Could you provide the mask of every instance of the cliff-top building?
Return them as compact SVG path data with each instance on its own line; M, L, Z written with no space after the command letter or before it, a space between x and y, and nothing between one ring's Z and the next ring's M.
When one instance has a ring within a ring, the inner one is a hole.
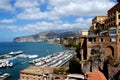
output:
M108 10L107 15L108 16L96 16L92 21L92 26L90 28L90 33L93 32L98 29L100 31L96 34L98 35L90 35L90 34L87 36L81 36L80 40L81 48L81 59L84 60L88 60L91 55L92 55L92 50L93 52L92 48L95 46L99 46L102 47L102 51L104 51L107 56L112 56L116 59L120 59L120 52L119 54L120 50L120 3L117 4L110 9Z
M98 29L96 28L104 29L105 20L107 19L107 16L97 16L93 19L92 20L92 26L90 28L90 32L92 32L96 29Z

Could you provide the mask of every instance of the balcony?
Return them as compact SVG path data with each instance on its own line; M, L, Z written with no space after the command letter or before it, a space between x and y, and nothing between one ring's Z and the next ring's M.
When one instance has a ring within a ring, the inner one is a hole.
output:
M109 36L116 36L116 27L111 27L109 31Z

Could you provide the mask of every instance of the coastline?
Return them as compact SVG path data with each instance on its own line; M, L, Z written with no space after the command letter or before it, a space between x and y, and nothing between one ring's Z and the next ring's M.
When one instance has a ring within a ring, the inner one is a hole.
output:
M36 54L39 56L37 57L42 57L55 53L63 51L67 49L68 48L57 46L59 45L53 44L49 44L46 42L27 42L21 43L11 42L7 42L5 43L0 43L0 53L1 51L0 55L6 54L12 51L16 51L21 50L26 54L31 55ZM3 74L6 73L10 73L11 75L8 79L8 80L12 80L19 79L19 70L23 69L31 65L27 62L33 59L22 59L18 58L20 59L17 59L9 60L14 63L14 66L11 68L6 68L8 67L4 68L3 69L2 67L0 72ZM22 64L21 63L25 61L27 61L26 63Z

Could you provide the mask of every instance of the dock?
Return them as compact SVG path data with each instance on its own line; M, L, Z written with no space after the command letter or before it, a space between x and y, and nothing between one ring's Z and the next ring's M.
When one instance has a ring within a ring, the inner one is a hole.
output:
M0 80L5 80L11 76L12 75L8 73L4 73L6 74L2 74L0 77Z
M72 57L76 55L76 52L72 50L67 50L63 52L59 52L55 54L49 55L45 57L35 59L31 61L29 61L29 63L34 64L36 66L62 66L69 61Z
M0 55L0 59L5 59L14 57L20 54L23 54L23 51L15 51L17 52L12 52L2 55Z

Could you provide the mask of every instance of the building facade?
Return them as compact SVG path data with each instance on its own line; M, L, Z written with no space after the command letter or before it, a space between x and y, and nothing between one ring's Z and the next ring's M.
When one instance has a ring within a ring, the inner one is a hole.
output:
M96 16L96 17L92 19L92 26L90 28L90 32L92 32L96 29L99 29L103 30L105 26L104 25L107 18L107 16Z
M102 47L103 50L101 51L104 51L107 56L111 56L115 58L116 59L120 59L120 52L119 54L120 50L120 12L119 14L120 10L120 3L118 3L109 10L108 11L108 15L106 16L96 16L92 21L92 26L90 28L90 32L98 28L100 29L100 33L97 35L93 35L89 34L88 36L81 36L80 40L81 48L80 53L81 51L81 59L84 60L88 60L89 58L92 54L92 48L96 46L98 46ZM100 25L103 24L105 25Z
M105 24L106 29L109 29L111 27L117 27L115 26L120 25L120 3L117 4L110 9L109 9L107 13L108 15L108 17L106 21L106 26Z
M56 74L54 73L54 69L56 69L60 67L55 67L43 66L45 67L41 66L30 66L20 71L20 80L65 80L67 76L66 74Z
M48 66L45 67L35 66L31 66L27 68L20 71L20 80L51 80L52 76L51 76L53 69L52 67L46 67Z

